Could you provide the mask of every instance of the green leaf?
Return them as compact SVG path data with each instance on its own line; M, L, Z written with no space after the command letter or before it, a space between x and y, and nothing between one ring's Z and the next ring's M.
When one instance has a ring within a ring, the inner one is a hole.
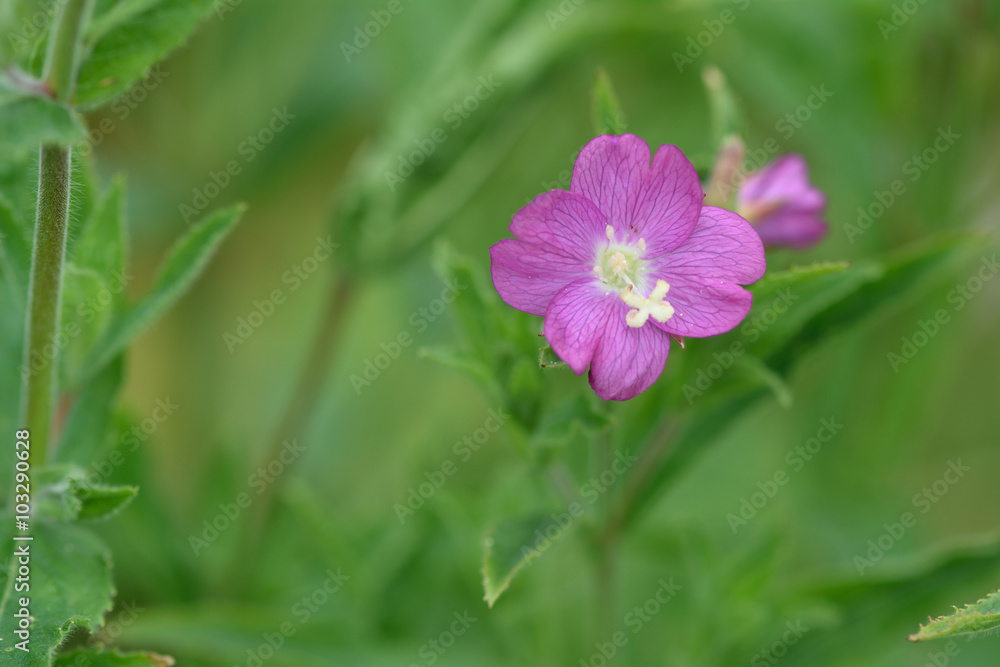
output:
M69 260L66 265L63 280L62 330L67 340L61 358L62 378L74 378L87 360L90 352L113 320L124 308L126 286L132 278L125 271L124 182L117 177L108 188L78 232L78 237L68 249Z
M4 658L2 662L13 667L47 667L54 652L73 628L83 628L93 632L99 628L106 614L111 610L114 591L110 574L110 556L105 546L89 533L71 525L53 525L35 520L32 524L30 534L34 539L29 542L3 541L7 545L27 546L30 551L30 652L17 650L14 645L21 640L16 634L18 618L14 615L22 608L18 600L25 595L14 590L17 558L11 557L9 570L2 575L4 592L0 608L0 653Z
M105 191L89 218L81 228L69 249L69 258L76 266L92 270L109 279L122 273L125 267L126 247L125 216L125 195L124 178L116 177Z
M909 636L909 640L914 642L980 633L1000 629L1000 590L973 604L969 604L960 609L956 607L954 613L931 620L925 625L921 625L919 632Z
M627 124L619 102L614 92L610 78L605 69L599 69L596 74L592 90L593 119L595 130L598 135L620 135L626 131Z
M0 196L0 272L3 276L4 281L12 292L15 302L24 307L26 300L30 269L31 245L25 237L21 225L15 217L12 207L4 198Z
M485 599L491 609L499 597L506 591L515 577L548 549L552 543L545 535L546 529L554 525L553 517L540 515L524 519L500 522L488 531L483 541L484 553L482 570Z
M713 146L721 146L726 138L734 135L741 136L744 123L735 97L724 75L716 66L706 66L702 72L702 78L707 94L711 116Z
M549 345L544 346L546 347L540 348L539 353L538 365L542 368L547 369L565 369L569 368L568 365L557 356Z
M78 108L92 110L110 102L127 91L148 73L151 67L184 42L215 4L213 0L161 0L154 2L131 0L97 17L87 37L92 41L88 56L81 66L75 101Z
M531 438L539 445L565 445L577 434L592 436L607 430L613 423L612 419L599 408L598 399L591 392L575 393L566 399L548 408L542 417L539 424Z
M69 491L80 503L79 510L76 517L77 521L97 521L109 519L121 511L134 499L138 492L138 487L132 486L119 486L89 485L83 481L75 478L69 478Z
M56 462L73 462L79 465L86 465L92 462L102 451L112 429L112 414L124 377L124 359L120 354L90 379L76 396L61 433L59 443L54 453Z
M23 150L36 151L42 143L58 143L72 145L83 139L85 135L84 127L78 115L68 108L46 98L27 96L14 96L6 99L0 106L0 149L4 152L13 152Z
M78 649L60 655L56 657L53 667L78 667L83 664L89 667L169 667L175 664L173 658L149 652L136 652L123 654L116 651L108 651L97 649Z
M492 398L498 398L503 395L499 385L492 375L491 370L482 363L453 348L440 346L422 347L417 354L422 358L427 359L462 372L479 383Z
M138 492L138 488L133 486L111 486L100 484L101 478L87 480L84 471L68 465L54 465L43 468L36 472L32 480L34 491L34 518L69 523L80 521L97 521L111 518L131 502Z
M150 292L114 320L89 356L89 361L75 379L75 384L91 376L118 354L140 333L177 301L196 279L223 240L238 220L245 209L241 204L214 213L199 223L175 245L161 267L156 283Z

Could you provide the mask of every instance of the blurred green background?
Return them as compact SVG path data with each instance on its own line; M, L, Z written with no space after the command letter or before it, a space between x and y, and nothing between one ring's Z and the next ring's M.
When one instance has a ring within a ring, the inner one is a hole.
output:
M314 252L317 236L338 243L347 189L360 172L382 174L358 155L399 155L440 127L448 139L397 190L369 188L389 221L372 238L402 239L409 233L395 213L419 207L412 220L487 268L489 246L504 236L513 213L541 190L566 186L574 155L592 135L589 95L596 68L607 69L633 131L655 146L673 142L705 167L714 149L712 123L700 73L710 63L724 71L746 117L746 144L753 150L775 136L783 151L805 154L815 183L829 195L830 237L808 253L770 252L769 269L824 259L860 261L946 230L995 229L1000 218L1000 7L993 1L683 2L411 2L348 60L344 48L387 2L229 2L160 67L164 79L131 107L110 107L88 119L91 129L110 118L112 128L94 148L101 180L126 172L136 295L150 286L159 257L186 226L180 210L232 159L243 167L211 205L247 201L249 212L190 294L132 348L123 402L129 418L142 421L167 397L179 406L112 477L142 486L139 499L101 530L115 553L118 600L143 610L124 617L118 645L169 652L182 665L251 665L254 651L269 665L595 665L594 595L585 544L570 534L524 571L491 611L481 599L481 539L488 522L535 487L513 431L501 428L465 463L451 447L483 425L493 406L468 378L420 357L418 349L454 339L448 310L420 332L409 317L438 298L444 285L432 269L433 243L366 271L337 251L292 292L282 276ZM947 643L908 644L917 623L1000 586L1000 448L998 442L1000 287L994 280L957 313L946 297L978 269L977 256L928 289L820 347L793 374L790 409L770 398L730 423L636 525L622 547L617 619L655 594L663 578L683 588L626 647L628 665L774 665L762 655L797 620L810 630L779 659L786 665L920 666ZM296 439L305 451L218 539L195 555L189 541L250 485L248 478L284 439ZM790 482L734 535L726 517L778 470L790 471ZM458 472L404 524L393 507L448 459ZM940 307L953 315L912 361L893 371L886 359ZM853 561L908 510L919 520L861 577ZM815 435L825 417L844 427L800 472L791 473L785 454ZM288 299L232 352L224 338L276 288ZM907 191L852 244L845 230L897 178ZM948 665L997 665L1000 639L958 641ZM961 137L913 183L903 167L949 126ZM360 393L351 380L403 331L413 342ZM913 498L959 460L971 469L924 515ZM285 108L294 118L248 163L239 146ZM806 102L814 85L833 94L789 137L776 124ZM499 84L456 128L446 113L475 90L481 75ZM332 275L351 277L351 298L322 334ZM349 579L302 623L301 603L339 569ZM426 647L466 611L478 620L441 655ZM298 379L311 369L321 384L315 409L295 404ZM272 657L258 649L289 620L296 631ZM330 358L317 369L309 352L317 335L330 336ZM274 505L248 546L244 532L264 501ZM546 375L553 391L582 386L586 378ZM290 405L310 414L289 423ZM686 353L675 346L667 373ZM735 19L713 36L726 10Z

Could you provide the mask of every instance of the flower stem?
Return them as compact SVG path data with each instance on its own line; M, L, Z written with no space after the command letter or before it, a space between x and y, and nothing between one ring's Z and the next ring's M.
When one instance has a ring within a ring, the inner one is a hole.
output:
M74 91L83 45L83 28L92 10L93 0L66 0L61 12L56 16L50 34L55 37L49 42L43 78L46 85L55 99L66 102L70 100Z
M33 465L44 465L48 452L54 404L57 392L59 348L55 343L60 321L62 274L64 264L70 200L71 166L71 150L69 146L46 144L40 150L38 195L30 280L22 376L21 420L31 433L31 456ZM72 97L82 40L83 27L92 8L92 0L68 0L54 21L45 67L45 85L54 98L66 102Z

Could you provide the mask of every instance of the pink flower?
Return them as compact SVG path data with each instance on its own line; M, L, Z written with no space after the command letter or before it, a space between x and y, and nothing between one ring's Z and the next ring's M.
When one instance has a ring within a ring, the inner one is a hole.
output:
M828 227L821 217L827 204L824 194L809 183L808 168L803 157L792 154L783 156L750 175L740 189L737 198L737 211L755 226L765 245L804 248L819 242L827 233Z
M662 373L669 351L671 336L704 337L725 333L740 323L750 310L753 295L739 286L757 281L766 270L762 241L746 220L732 212L702 205L703 193L694 167L676 146L662 145L650 164L650 149L640 137L628 135L595 137L581 152L574 167L570 191L554 190L541 194L515 215L509 229L518 238L501 240L491 248L493 284L504 301L516 309L544 317L544 333L555 353L579 376L590 366L589 381L597 394L607 400L628 400L648 388Z

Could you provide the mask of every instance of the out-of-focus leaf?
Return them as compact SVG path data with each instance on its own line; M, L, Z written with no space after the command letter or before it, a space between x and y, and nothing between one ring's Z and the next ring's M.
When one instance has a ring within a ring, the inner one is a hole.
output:
M742 134L744 125L737 101L724 75L717 67L707 66L702 71L702 78L708 98L711 115L713 146L721 146L726 137Z
M552 516L544 516L540 515L518 520L502 521L489 530L483 541L484 553L482 570L484 590L484 599L491 608L499 597L506 591L517 574L548 550L554 540L545 533L556 527L560 536L565 529L557 525Z
M24 237L22 227L16 219L12 208L6 200L0 197L0 272L16 303L24 307L26 299L30 270L31 247L28 240Z
M106 651L98 649L78 649L57 656L52 667L78 667L83 664L92 667L171 667L176 663L171 657L148 652L136 652L123 654L116 651Z
M63 378L74 378L85 363L91 350L124 306L126 287L131 278L125 271L124 186L122 179L115 179L79 231L79 236L68 250L69 258L63 278L62 331L67 338L61 359Z
M0 150L11 152L22 150L36 150L43 143L75 144L84 137L84 127L78 115L70 109L51 100L39 97L21 96L7 99L0 107Z
M20 594L14 590L17 557L10 558L10 568L2 575L4 592L0 608L0 653L4 664L13 667L47 667L56 649L74 627L96 632L111 609L114 591L110 574L110 557L104 545L92 535L72 525L54 525L34 520L29 534L35 539L29 542L14 542L9 539L3 541L11 555L14 549L26 546L30 551L31 585L30 608L30 651L26 652L14 647L19 640L17 633Z
M241 204L214 213L199 223L173 247L162 266L155 284L151 291L114 320L90 354L88 362L74 380L78 382L91 376L125 348L132 339L140 333L173 304L191 285L204 268L222 241L238 220L244 209Z
M592 436L609 429L613 422L609 416L598 409L597 400L591 393L581 393L577 392L561 402L549 407L541 418L539 425L531 437L537 445L565 445L577 434Z
M599 69L596 75L592 90L593 119L596 135L619 135L624 133L627 126L621 106L613 89L610 77L604 69Z
M53 453L56 461L86 465L93 461L101 452L113 427L112 419L113 409L123 382L124 372L124 360L120 354L91 378L74 397L74 401L60 435L59 444Z
M978 601L960 609L956 607L954 613L932 620L921 626L919 632L910 636L909 640L914 642L987 632L1000 628L1000 590Z
M132 486L117 486L91 485L71 477L69 485L69 492L80 502L80 508L75 520L82 521L98 521L111 518L123 509L134 499L138 492L138 487Z
M419 350L419 356L463 372L479 383L491 397L498 398L502 396L502 392L490 369L479 361L471 358L460 351L450 348L438 346L436 347L424 347Z
M160 0L156 2L129 0L97 17L89 37L96 40L92 45L80 71L75 100L78 107L85 110L93 110L111 101L125 92L148 72L151 67L184 42L215 4L214 0Z

